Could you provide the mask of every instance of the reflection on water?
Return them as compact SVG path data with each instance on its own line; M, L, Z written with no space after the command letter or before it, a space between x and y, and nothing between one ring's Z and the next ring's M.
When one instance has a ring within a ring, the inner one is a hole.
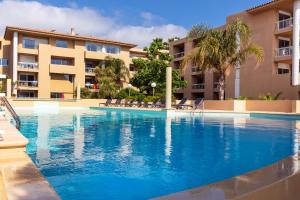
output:
M219 114L211 114L195 116L176 116L166 117L164 113L152 112L90 110L88 111L71 111L58 114L21 114L22 124L22 133L31 140L27 150L31 157L63 199L144 199L187 189L221 180L268 165L295 153L299 150L299 121L256 118L252 118L242 115L231 116ZM297 164L295 170L299 168Z

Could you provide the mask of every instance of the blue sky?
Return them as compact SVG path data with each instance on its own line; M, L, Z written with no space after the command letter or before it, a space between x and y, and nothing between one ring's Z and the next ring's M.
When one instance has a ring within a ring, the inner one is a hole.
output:
M202 0L79 0L75 1L47 0L38 0L41 2L58 6L69 6L80 7L85 6L96 9L100 12L107 16L114 17L119 14L121 22L135 25L139 25L143 23L141 19L138 18L140 12L148 12L156 17L153 23L171 23L180 25L189 28L194 24L201 23L207 23L216 26L223 24L225 21L225 17L232 14L263 3L268 0L212 0L208 1Z
M3 33L7 25L50 30L54 29L60 32L69 32L72 26L78 34L98 36L99 37L137 44L141 47L148 45L154 38L158 37L166 39L177 36L181 37L185 37L187 32L193 25L204 23L213 26L218 26L224 24L227 16L246 9L266 2L268 0L212 0L208 1L200 0L4 0L0 1L0 33Z

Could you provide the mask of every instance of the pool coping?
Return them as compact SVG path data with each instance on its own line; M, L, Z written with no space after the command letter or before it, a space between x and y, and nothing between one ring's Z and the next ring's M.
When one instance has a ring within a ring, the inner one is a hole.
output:
M276 200L287 199L291 200L300 198L300 192L298 188L300 183L300 152L292 156L290 156L271 165L236 176L228 179L203 186L190 189L175 193L153 198L153 200L167 200L190 199L204 200L213 199L223 200L232 199L246 200L250 199L261 200L269 199Z
M0 117L1 136L0 147L0 188L1 194L0 199L19 200L27 200L25 199L37 200L41 199L46 200L56 200L60 199L58 195L33 162L30 158L26 152L26 146L29 142L27 138L26 138L4 117Z
M163 196L154 198L158 200L173 199L225 199L251 199L248 197L255 195L261 195L262 191L278 184L289 183L293 177L297 177L298 185L300 185L300 152L297 154L286 158L271 165L239 175L222 181L199 187ZM285 116L300 117L300 115L295 113L253 112L236 112L230 111L208 110L201 111L183 110L167 110L173 113L200 113L221 113L234 114L265 115ZM96 110L107 109L133 110L146 111L165 111L162 109L150 109L144 108L140 109L135 107L134 108L118 107L86 107L89 108L96 108ZM289 195L290 191L291 190L287 189L281 192L281 195L286 195L285 197ZM273 198L269 198L274 200L278 197L277 199L288 199L278 195ZM300 199L300 191L294 196L299 198L294 199ZM269 192L270 195L275 194ZM264 200L268 198L260 198Z

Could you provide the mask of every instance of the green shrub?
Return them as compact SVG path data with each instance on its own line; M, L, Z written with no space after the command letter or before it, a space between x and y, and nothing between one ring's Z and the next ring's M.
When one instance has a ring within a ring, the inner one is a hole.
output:
M247 100L249 99L245 96L241 96L237 98L235 99L237 100Z
M160 99L160 96L148 96L144 98L144 102L146 102L147 103L157 101L155 100Z
M86 88L81 88L80 93L81 91L81 98L90 98L91 94L90 90Z
M116 98L121 99L127 99L129 96L129 89L127 88L123 88L125 89L122 89L117 93ZM132 99L131 97L134 97L140 94L137 90L131 89L130 88L130 99Z
M138 101L143 101L145 97L143 94L139 93L140 94L135 95L135 99Z
M276 96L269 94L271 93L269 93L265 95L260 95L259 98L261 100L265 100L269 101L278 100L282 93L283 92L280 92L275 95Z

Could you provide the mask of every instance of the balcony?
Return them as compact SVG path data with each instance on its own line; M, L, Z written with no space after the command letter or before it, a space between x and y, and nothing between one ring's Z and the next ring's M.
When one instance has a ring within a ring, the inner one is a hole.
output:
M289 18L289 19L282 20L277 22L276 24L276 28L275 33L278 34L284 35L286 36L292 33L293 22L293 18Z
M205 89L205 84L204 83L200 83L198 84L194 84L192 85L192 89Z
M202 70L198 67L192 67L192 73L194 74L198 73L196 74L201 73L202 73Z
M85 69L85 73L88 74L93 74L93 76L95 72L95 68L87 67Z
M37 88L38 86L38 81L28 81L18 80L17 85L18 85L18 89L23 90L21 89L28 90L33 90L31 89L36 90L39 88Z
M185 53L183 52L178 52L180 53L175 53L174 56L175 59L179 59L184 57Z
M218 89L219 83L218 82L214 82L213 84L213 88L216 89Z
M21 62L18 62L18 70L21 71L38 71L38 63Z
M287 47L285 47L276 49L276 54L275 61L286 61L291 60L293 51L293 47L291 46Z

